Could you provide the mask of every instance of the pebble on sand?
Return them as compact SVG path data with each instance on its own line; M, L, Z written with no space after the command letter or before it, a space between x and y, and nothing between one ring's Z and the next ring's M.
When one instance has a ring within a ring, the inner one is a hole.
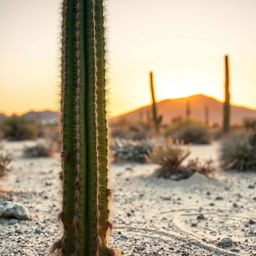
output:
M224 237L226 238L222 238L218 243L218 246L223 248L230 247L233 245L233 240L229 237Z
M30 215L27 209L23 206L17 203L6 201L2 202L0 202L0 218L6 218L10 219L10 218L22 220L28 220L30 219Z

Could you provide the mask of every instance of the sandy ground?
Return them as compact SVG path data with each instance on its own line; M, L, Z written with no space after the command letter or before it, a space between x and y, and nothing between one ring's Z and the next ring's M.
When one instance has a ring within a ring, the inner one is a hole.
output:
M123 255L179 255L183 256L190 255L232 255L251 256L256 255L256 210L256 173L219 172L214 179L209 179L197 173L187 180L177 182L168 180L154 178L152 175L157 166L146 164L115 164L110 166L111 186L113 190L113 200L111 205L114 228L110 238L111 245L119 248ZM32 220L28 221L0 220L0 256L7 256L46 255L52 243L61 236L62 226L56 222L56 216L61 206L61 191L58 180L58 174L60 170L60 164L58 160L53 158L31 159L22 159L20 154L23 147L23 143L9 143L5 146L16 155L16 159L13 163L13 171L4 179L0 179L0 187L8 191L5 196L14 201L20 203L28 208L32 216ZM192 146L192 157L199 157L203 159L212 158L217 159L218 144L207 146ZM234 243L233 246L223 249L218 244L223 237L230 237Z

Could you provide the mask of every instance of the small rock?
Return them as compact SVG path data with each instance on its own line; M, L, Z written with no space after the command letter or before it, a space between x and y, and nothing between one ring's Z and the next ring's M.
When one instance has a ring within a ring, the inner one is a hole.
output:
M249 222L250 225L256 224L256 222L254 220L250 219Z
M191 227L196 227L197 225L197 223L191 223Z
M205 220L206 219L204 215L202 214L201 214L197 216L197 220Z
M8 223L8 224L13 225L17 224L19 221L16 219L10 219Z
M254 189L256 187L253 185L249 185L248 188L250 189Z
M231 247L233 245L233 241L230 237L226 237L222 239L218 242L218 246L223 247L221 248Z
M12 218L22 220L26 220L30 219L28 210L23 206L17 203L6 201L2 202L0 202L0 218Z
M233 207L236 208L238 208L239 207L237 203L233 203Z
M219 196L214 199L216 200L223 200L224 198Z

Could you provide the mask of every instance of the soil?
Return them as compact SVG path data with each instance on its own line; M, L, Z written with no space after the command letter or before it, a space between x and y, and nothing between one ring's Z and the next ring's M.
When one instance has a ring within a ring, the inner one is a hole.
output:
M155 178L154 171L159 167L149 164L110 164L110 185L113 190L113 197L111 205L114 228L110 236L110 245L118 248L124 256L133 255L180 255L184 256L193 255L230 255L251 256L256 255L256 173L250 172L220 171L211 179L197 173L185 180L177 181ZM24 146L35 142L7 142L4 147L14 154L15 158L12 164L12 172L0 180L0 200L17 202L27 208L31 215L31 220L0 219L0 256L43 256L47 255L52 244L62 236L62 225L56 220L61 208L61 188L59 180L60 162L58 158L47 158L23 159L21 153ZM217 161L218 143L207 146L192 146L192 157L199 157L203 159L212 158Z

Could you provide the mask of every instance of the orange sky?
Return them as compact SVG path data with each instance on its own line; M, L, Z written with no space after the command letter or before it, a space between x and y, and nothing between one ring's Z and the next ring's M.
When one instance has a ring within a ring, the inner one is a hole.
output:
M114 115L151 102L148 87L148 70L154 70L155 78L156 94L158 99L179 97L197 93L202 93L223 99L223 55L229 53L231 60L232 101L237 104L250 106L256 108L255 96L256 92L256 35L255 31L256 19L255 13L256 7L256 1L252 0L141 0L131 0L127 1L115 0L108 0L106 5L107 9L106 22L107 26L108 62L108 97L110 113ZM0 75L0 112L23 112L33 109L58 109L59 61L59 35L60 21L59 12L60 0L0 0Z

